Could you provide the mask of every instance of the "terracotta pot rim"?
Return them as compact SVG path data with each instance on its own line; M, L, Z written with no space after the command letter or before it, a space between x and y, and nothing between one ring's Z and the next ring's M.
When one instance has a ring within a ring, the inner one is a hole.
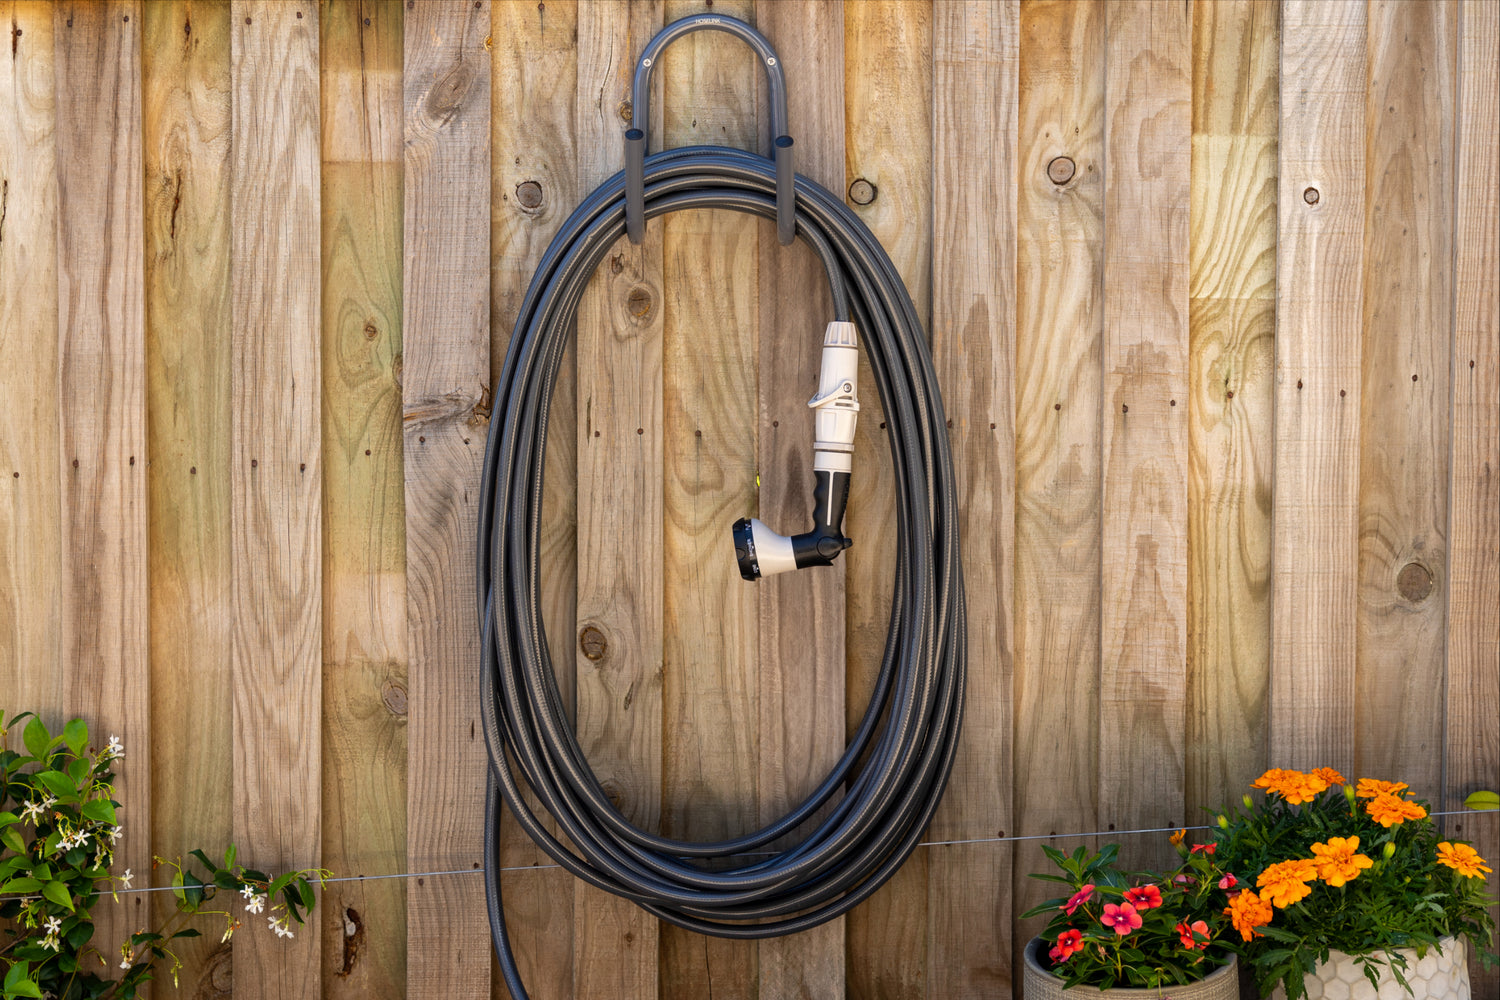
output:
M1184 985L1169 984L1159 987L1139 987L1119 986L1106 989L1085 984L1073 987L1061 987L1068 992L1083 995L1084 991L1101 995L1116 995L1126 997L1139 995L1157 997L1166 993L1213 983L1220 979L1237 975L1237 955L1231 953L1228 963L1217 967L1205 977ZM1040 963L1040 957L1047 942L1043 937L1034 937L1023 950L1023 961L1029 972L1051 980L1061 986L1063 981Z

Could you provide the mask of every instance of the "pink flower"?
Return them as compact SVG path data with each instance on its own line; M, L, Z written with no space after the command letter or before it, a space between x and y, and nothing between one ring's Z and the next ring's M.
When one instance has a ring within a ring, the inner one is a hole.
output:
M1125 890L1124 899L1138 911L1142 911L1161 906L1163 902L1159 888L1154 884Z
M1089 901L1095 889L1095 884L1084 884L1060 909L1065 910L1070 917L1079 906Z
M1101 921L1105 926L1112 927L1117 935L1124 936L1141 927L1142 920L1132 903L1124 902L1118 905L1112 904L1105 904Z
M1190 950L1205 947L1209 939L1209 928L1205 921L1198 920L1189 925L1185 922L1179 922L1176 926L1176 930L1179 934L1183 946Z
M1224 876L1218 883L1219 888L1227 890L1232 889L1237 886L1238 882L1237 878L1231 873Z
M1067 961L1074 954L1083 949L1082 937L1081 932L1075 929L1068 929L1059 936L1055 946L1049 950L1049 956L1056 965Z

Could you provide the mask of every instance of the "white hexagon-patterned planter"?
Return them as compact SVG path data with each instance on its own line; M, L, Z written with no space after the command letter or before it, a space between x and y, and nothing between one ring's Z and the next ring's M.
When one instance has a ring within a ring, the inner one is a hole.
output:
M1404 957L1407 964L1403 974L1412 991L1408 993L1387 968L1382 970L1378 989L1366 978L1363 967L1354 957L1338 951L1331 952L1329 961L1318 965L1304 980L1308 1000L1470 1000L1471 993L1467 965L1467 944L1465 939L1442 938L1441 949L1430 949L1420 958L1414 949L1398 949L1395 953ZM1284 992L1278 987L1272 994L1271 1000L1284 1000Z

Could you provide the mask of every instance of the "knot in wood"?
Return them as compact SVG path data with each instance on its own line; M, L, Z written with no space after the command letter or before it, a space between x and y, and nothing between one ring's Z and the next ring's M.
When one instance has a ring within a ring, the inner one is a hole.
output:
M402 685L393 681L386 681L382 687L381 692L382 703L389 712L396 716L403 717L407 715L408 696L407 689Z
M1058 156L1050 161L1047 166L1047 176L1054 184L1063 185L1069 182L1074 176L1076 172L1076 165L1070 157L1064 156Z
M651 313L653 305L653 297L649 289L640 285L636 285L629 290L626 300L626 308L632 316L638 319L643 319Z
M862 177L854 180L850 185L848 191L849 199L856 204L864 206L872 203L878 195L878 187Z
M534 211L540 208L544 202L542 185L534 180L528 180L523 182L516 187L516 196L518 204L525 210Z
M1320 191L1315 187L1308 186L1303 193L1304 201L1309 205L1316 205L1320 200Z
M584 656L589 660L595 662L600 661L605 655L607 651L607 641L603 631L592 625L587 625L579 632L579 645Z
M1397 579L1398 590L1404 599L1412 603L1420 603L1429 596L1433 588L1433 576L1427 568L1416 562L1411 562L1402 568Z

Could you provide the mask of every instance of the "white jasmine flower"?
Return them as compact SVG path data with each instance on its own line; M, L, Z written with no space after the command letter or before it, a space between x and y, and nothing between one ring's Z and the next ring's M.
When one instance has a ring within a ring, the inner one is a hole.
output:
M42 801L29 801L21 811L20 818L21 822L40 822L42 818L45 807Z
M44 798L41 803L41 808L45 810L49 809L57 803L58 799L49 793Z
M105 759L123 759L126 755L122 744L118 737L112 734L109 739L108 745L105 749Z
M131 869L127 868L124 874L120 879L121 883L121 888L127 889L131 888L131 884L133 879L133 874Z
M288 917L284 916L280 917L272 916L268 918L268 927L275 932L278 937L293 938L294 934L287 925L289 921Z
M59 918L55 916L50 916L45 922L43 929L46 934L53 935L60 933L61 926L61 922Z
M243 898L247 901L253 900L258 894L257 888L247 883L242 886L240 891Z
M116 825L105 831L104 835L109 837L111 846L116 844L123 835L124 829L122 825Z
M252 914L260 914L264 908L268 898L265 894L253 893L246 903L246 911ZM270 918L274 922L276 918L272 917Z
M131 966L130 956L127 955L121 959L120 968L128 970Z

